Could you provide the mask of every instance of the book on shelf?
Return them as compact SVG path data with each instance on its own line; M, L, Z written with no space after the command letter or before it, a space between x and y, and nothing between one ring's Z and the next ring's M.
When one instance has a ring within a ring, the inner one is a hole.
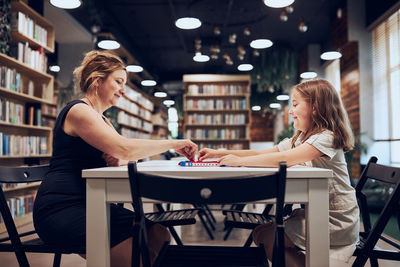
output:
M7 204L11 213L11 215L13 219L17 218L22 217L27 214L32 212L33 210L33 205L35 197L34 193L22 196L18 197L12 197L7 199ZM3 219L0 215L0 223L2 223Z
M0 98L0 121L1 121L14 124L23 124L24 122L24 106L22 105L6 99Z
M9 68L6 66L0 66L0 87L16 92L22 92L22 88L21 77L20 73L19 73L15 70L17 69Z
M48 153L48 146L47 148L48 138L45 136L34 136L7 134L0 132L0 137L1 145L0 143L1 148L0 155L7 156L28 156L46 154Z
M26 118L25 123L29 125L33 125L40 126L42 125L41 107L40 104L34 103L27 103L26 106Z
M19 12L12 12L11 15L11 29L12 31L16 31L34 40L35 40L42 45L45 46L47 45L47 30L39 25L32 19L27 15L22 12L18 11Z

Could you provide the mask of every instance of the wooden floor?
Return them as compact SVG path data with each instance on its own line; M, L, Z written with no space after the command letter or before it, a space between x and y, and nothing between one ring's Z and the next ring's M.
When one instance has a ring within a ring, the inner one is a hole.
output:
M245 242L249 234L249 230L237 229L233 230L228 240L224 242L223 237L225 233L223 230L223 216L220 212L214 211L213 213L217 220L216 229L213 233L215 237L215 240L210 240L206 232L199 221L196 225L185 226L181 228L182 238L184 244L209 245L243 245ZM41 267L52 266L53 255L47 254L28 253L28 259L32 267ZM86 267L84 259L77 255L62 255L61 267ZM8 253L0 252L0 267L11 267L18 266L14 253ZM379 261L379 267L392 267L399 266L399 262L383 261ZM351 266L353 259L352 259L349 264L340 264L336 266ZM32 226L27 226L24 230L32 228ZM368 262L366 266L370 266Z

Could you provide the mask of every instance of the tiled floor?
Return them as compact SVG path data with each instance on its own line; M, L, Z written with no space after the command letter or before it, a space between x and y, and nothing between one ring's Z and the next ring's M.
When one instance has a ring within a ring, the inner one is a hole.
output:
M222 245L243 245L249 234L249 230L236 229L232 231L231 235L227 241L223 241L224 232L223 229L223 215L219 212L213 212L217 219L216 230L214 232L215 240L210 240L206 232L199 221L196 225L187 226L181 227L183 244ZM52 266L53 255L47 254L40 254L28 253L28 259L32 267L41 267ZM81 267L85 266L85 260L77 255L62 255L61 267ZM11 267L18 266L14 253L0 253L0 267ZM398 262L384 261L379 261L379 267L392 267L399 266ZM351 266L351 264L343 264L341 263L336 266ZM368 262L366 266L370 266Z

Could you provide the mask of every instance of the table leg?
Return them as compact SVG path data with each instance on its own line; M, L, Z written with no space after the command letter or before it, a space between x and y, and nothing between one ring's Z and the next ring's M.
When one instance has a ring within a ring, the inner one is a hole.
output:
M308 202L306 210L307 239L306 248L306 267L314 267L329 266L329 202L328 179L309 179L308 186Z
M105 179L87 179L87 207L86 216L87 214L86 223L86 251L87 267L110 267L110 248L109 217L109 205L106 201L106 196Z

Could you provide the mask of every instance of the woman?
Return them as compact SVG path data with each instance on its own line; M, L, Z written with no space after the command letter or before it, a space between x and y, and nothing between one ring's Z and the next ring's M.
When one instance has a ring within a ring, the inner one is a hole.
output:
M127 78L127 74L124 64L120 58L108 52L92 51L87 53L81 65L74 71L79 87L85 95L82 99L73 101L67 104L58 116L54 129L53 146L53 153L50 163L50 169L43 181L37 193L33 211L34 224L38 234L44 242L61 247L84 246L86 238L86 195L85 182L81 175L82 169L94 168L126 164L130 160L137 160L172 149L192 160L198 147L189 140L144 140L126 138L117 133L110 123L102 114L107 109L117 104L118 99L125 93L124 88ZM131 258L133 212L116 205L111 205L110 209L111 239L111 260L112 266L130 266ZM169 232L163 227L159 225L152 225L148 222L148 237L151 256L155 257L164 242L170 239Z

